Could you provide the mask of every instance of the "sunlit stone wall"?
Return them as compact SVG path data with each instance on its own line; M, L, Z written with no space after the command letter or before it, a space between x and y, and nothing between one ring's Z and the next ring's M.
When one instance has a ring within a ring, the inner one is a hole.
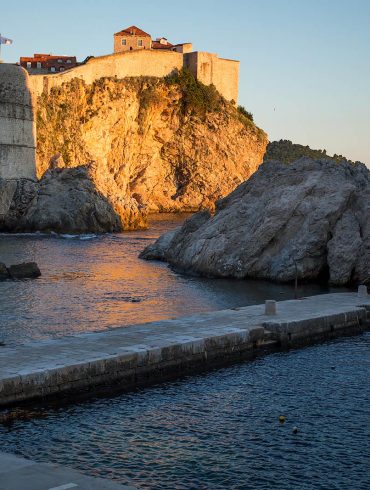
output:
M119 78L147 76L154 77L164 77L185 66L189 68L197 79L207 85L214 84L220 93L228 100L238 101L239 61L223 59L216 54L201 52L188 52L192 47L191 42L181 47L180 52L161 50L143 50L129 51L90 59L87 63L66 71L54 74L40 75L34 75L30 77L31 90L36 97L44 92L48 92L54 87L58 87L74 78L79 78L90 84L103 77L115 77Z
M36 179L35 142L35 126L32 99L29 87L29 77L27 71L18 66L7 64L0 64L0 178L7 179L14 179L23 178Z

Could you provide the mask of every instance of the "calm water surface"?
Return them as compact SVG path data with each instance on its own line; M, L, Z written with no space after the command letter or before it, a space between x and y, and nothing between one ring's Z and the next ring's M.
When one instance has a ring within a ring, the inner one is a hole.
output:
M46 412L46 418L35 419L0 428L2 450L16 453L42 461L51 461L73 466L86 473L116 480L125 483L129 477L138 488L161 490L235 489L252 490L256 489L365 490L370 488L370 333L304 349L271 355L255 361L108 399L103 399ZM278 420L280 414L286 415L286 423L282 426ZM291 433L294 426L299 428L298 434Z
M280 353L228 368L127 394L58 408L43 407L41 418L14 421L10 426L0 426L1 449L41 461L52 461L75 467L84 472L125 483L129 478L138 488L171 490L278 489L370 489L370 335L366 334L301 350ZM8 264L25 260L37 260L44 275L36 281L0 282L0 340L13 344L44 338L105 329L192 313L259 303L269 298L284 299L293 297L292 287L259 282L200 279L176 274L164 264L138 260L138 253L161 233L179 224L184 216L154 216L150 230L115 235L70 237L20 236L0 236L0 260ZM300 288L300 296L328 292L325 288L312 285ZM287 420L283 426L278 421L279 414L286 414ZM298 435L292 433L293 425L299 427Z
M36 260L42 272L42 277L36 280L0 282L0 339L9 345L41 338L54 337L83 332L100 330L212 310L260 303L267 299L293 298L292 286L273 285L263 282L212 280L182 276L169 269L165 263L149 262L138 259L139 252L162 233L179 225L184 220L184 215L163 215L152 218L150 230L99 236L89 235L73 237L69 236L0 235L0 261L8 264L24 261ZM312 285L301 288L300 295L323 293L328 289Z

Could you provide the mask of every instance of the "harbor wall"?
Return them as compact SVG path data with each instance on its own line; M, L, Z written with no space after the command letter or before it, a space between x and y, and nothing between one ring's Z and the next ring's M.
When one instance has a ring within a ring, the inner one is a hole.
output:
M201 370L209 369L217 365L223 365L282 348L293 347L338 336L361 332L369 328L370 312L370 301L369 296L359 298L356 293L343 293L317 296L277 303L276 315L267 314L263 305L234 309L110 330L106 332L79 335L57 340L35 342L14 348L0 347L0 406L7 406L48 397L70 396L74 398L109 391L126 390Z

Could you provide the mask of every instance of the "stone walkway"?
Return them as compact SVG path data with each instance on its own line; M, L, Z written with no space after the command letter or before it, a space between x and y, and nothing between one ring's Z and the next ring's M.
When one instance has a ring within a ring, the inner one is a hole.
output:
M59 465L44 463L38 463L9 454L5 453L0 453L0 490L67 490L71 489L80 490L135 490L135 487L122 485L108 480L86 476L73 469L59 466Z
M271 316L264 315L264 305L251 306L196 315L176 319L136 325L100 332L65 337L55 340L38 341L14 347L0 347L0 406L37 397L89 389L119 381L131 386L139 383L143 377L149 378L155 374L157 382L165 371L176 369L179 373L193 363L198 362L205 364L215 357L227 356L259 346L267 340L266 331L272 332L278 342L287 335L293 344L296 339L313 337L338 328L345 329L366 322L366 310L363 306L370 308L370 296L360 298L355 292L323 295L277 303L277 315Z

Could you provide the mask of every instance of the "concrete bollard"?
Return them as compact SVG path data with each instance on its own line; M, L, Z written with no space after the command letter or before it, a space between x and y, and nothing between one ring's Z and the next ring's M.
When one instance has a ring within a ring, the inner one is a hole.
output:
M265 303L265 315L276 315L277 312L276 307L276 301L274 300L266 300Z
M359 298L363 298L367 297L367 286L365 285L362 285L358 286L358 296Z

